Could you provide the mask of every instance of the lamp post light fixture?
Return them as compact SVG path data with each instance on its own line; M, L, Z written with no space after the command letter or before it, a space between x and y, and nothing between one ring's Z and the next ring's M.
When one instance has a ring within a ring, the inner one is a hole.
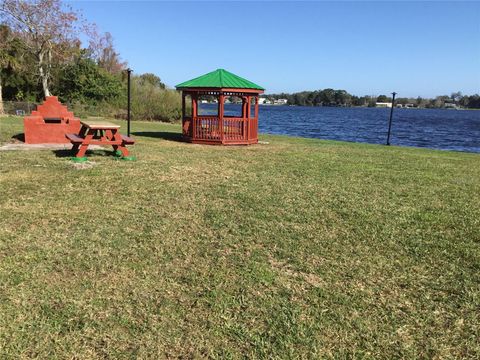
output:
M389 146L390 144L391 126L392 124L393 110L395 106L395 97L397 93L396 92L392 92L392 107L391 107L389 123L387 139L386 145Z

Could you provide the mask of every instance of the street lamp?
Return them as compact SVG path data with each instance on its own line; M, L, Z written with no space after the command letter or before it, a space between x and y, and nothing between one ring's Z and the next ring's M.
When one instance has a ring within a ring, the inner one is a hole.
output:
M130 136L130 129L131 111L131 73L133 70L129 68L126 69L127 73L127 136Z
M389 146L390 144L390 140L391 128L392 122L393 110L395 106L395 97L397 93L396 92L392 92L392 105L390 113L389 125L388 130L387 141L386 145Z

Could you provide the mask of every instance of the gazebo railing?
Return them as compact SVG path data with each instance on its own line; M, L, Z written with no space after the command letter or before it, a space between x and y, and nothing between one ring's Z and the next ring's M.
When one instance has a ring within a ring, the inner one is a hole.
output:
M221 135L219 117L201 116L199 117L193 117L193 138L201 140L221 140Z
M235 117L223 117L223 124L222 124L218 117L210 116L199 116L192 119L191 137L195 140L226 141L238 141L250 139L257 137L257 118L252 118L248 119ZM223 125L223 136L222 135L222 129L221 125Z
M242 140L246 139L246 124L249 120L242 118L224 117L223 123L224 135L224 140Z
M258 119L256 118L250 118L248 121L248 127L249 125L248 134L248 138L251 139L257 139L258 137Z

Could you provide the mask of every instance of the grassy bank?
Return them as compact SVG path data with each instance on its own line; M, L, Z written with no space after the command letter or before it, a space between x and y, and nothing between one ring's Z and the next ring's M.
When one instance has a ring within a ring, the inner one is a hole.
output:
M0 152L0 358L78 358L247 357L267 358L323 357L428 358L479 358L480 312L480 155L262 135L268 145L229 148L193 145L175 141L181 126L135 122L132 128L138 144L131 148L137 162L121 162L101 150L90 155L95 167L78 171L63 154L50 151ZM20 118L0 119L0 140L4 142L23 130Z

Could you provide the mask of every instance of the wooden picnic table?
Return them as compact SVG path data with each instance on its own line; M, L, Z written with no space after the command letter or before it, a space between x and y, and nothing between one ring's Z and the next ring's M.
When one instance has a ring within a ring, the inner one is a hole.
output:
M126 157L130 154L126 146L128 145L134 144L134 139L130 137L120 134L119 130L121 126L104 120L83 120L81 123L81 128L79 134L66 134L66 136L73 144L72 150L76 158L82 158L84 157L89 145L112 145L115 152L121 152L122 157Z

